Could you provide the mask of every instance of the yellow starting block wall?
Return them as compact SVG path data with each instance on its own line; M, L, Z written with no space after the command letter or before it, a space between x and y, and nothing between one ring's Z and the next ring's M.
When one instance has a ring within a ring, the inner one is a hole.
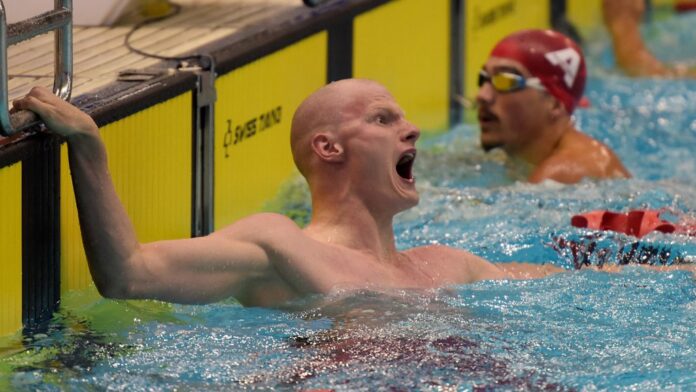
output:
M465 6L465 24L464 57L465 65L464 70L465 96L470 99L474 99L478 88L477 83L478 72L488 57L495 43L507 35L515 31L528 28L549 28L550 20L550 0L467 0Z
M219 77L216 82L218 97L215 116L214 225L217 230L244 216L260 211L265 203L276 195L282 183L289 179L295 170L289 146L291 119L298 105L311 93L325 84L327 76L327 32L320 32Z
M448 128L450 100L449 96L450 60L450 24L451 0L401 0L388 3L357 16L354 21L354 38L353 71L354 77L372 79L380 82L388 88L405 111L411 122L425 130L442 130Z
M106 126L100 129L107 150L110 172L118 194L133 222L138 238L141 242L190 237L191 231L192 198L192 93L185 93ZM61 292L85 288L92 283L83 248L67 157L67 148L63 144L61 155Z
M593 30L603 25L602 12L601 6L602 0L567 0L567 8L566 10L567 18L579 31L584 32Z
M22 328L22 197L21 193L22 169L21 163L17 163L0 169L0 196L3 200L0 204L0 249L2 249L2 256L0 260L0 336L13 333Z

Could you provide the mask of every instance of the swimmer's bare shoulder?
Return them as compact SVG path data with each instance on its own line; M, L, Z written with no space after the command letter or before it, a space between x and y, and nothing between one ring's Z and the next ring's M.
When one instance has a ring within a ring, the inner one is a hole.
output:
M360 268L365 263L350 263L360 259L355 252L318 241L307 235L294 221L283 215L272 213L260 213L243 218L205 237L151 243L142 245L146 254L138 264L148 266L127 279L133 286L123 298L152 298L181 303L207 303L233 297L246 306L275 306L309 294L328 292L337 285L346 284L351 287L363 281Z
M245 304L261 305L265 306L274 305L311 294L326 293L338 287L354 288L364 285L388 286L393 283L386 279L384 274L371 269L369 259L362 253L349 248L321 241L309 235L292 220L283 215L271 213L261 213L242 219L214 234L237 247L239 242L251 245L260 253L245 260L236 273L244 273L243 281L233 283L238 289L232 295Z
M420 259L426 267L439 273L443 284L459 284L485 280L518 279L533 279L542 278L556 273L565 272L563 268L557 267L551 264L533 264L521 262L493 263L464 250L440 245L432 245L411 249L408 253Z
M597 179L620 178L630 178L630 174L612 150L603 143L578 131L572 131L563 139L552 155L538 165L527 179L534 184L548 179L567 184L576 183L586 177Z
M297 297L297 293L284 277L279 274L274 264L279 255L273 253L273 247L280 247L282 242L291 242L302 236L301 230L289 218L275 214L257 214L240 220L207 236L188 239L160 241L140 245L138 255L132 262L125 281L129 282L128 287L124 293L116 293L108 297L137 298L149 298L181 303L208 303L232 297L247 305L270 306Z
M274 246L275 242L281 239L296 236L303 236L302 231L297 224L285 215L274 213L257 213L241 219L215 232L214 234L231 239L247 241L253 242L263 246Z
M405 252L409 256L416 259L428 273L432 274L434 280L438 281L441 285L450 284L458 284L469 283L482 280L497 279L506 279L510 276L504 271L494 264L465 250L439 245L429 245L411 249Z

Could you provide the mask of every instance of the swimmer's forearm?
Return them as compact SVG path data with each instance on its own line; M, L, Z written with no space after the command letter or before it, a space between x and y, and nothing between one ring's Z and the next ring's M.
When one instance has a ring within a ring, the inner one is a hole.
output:
M617 64L629 75L641 77L646 76L674 76L674 72L662 62L654 56L646 46L639 30L640 16L643 12L639 10L629 11L615 11L616 15L607 15L607 10L605 6L605 21L611 35ZM614 0L608 2L612 3Z
M100 138L98 127L90 116L76 107L54 95L49 89L34 86L26 97L14 101L14 108L30 110L39 115L50 132L62 136L67 140L71 173L77 204L83 242L92 276L100 291L110 296L122 289L132 270L129 265L133 256L139 247L134 230L117 196L108 171L105 147Z
M526 263L512 262L510 263L500 263L496 264L500 269L507 273L510 279L518 279L522 280L527 279L538 279L566 271L565 269L549 264L538 264Z
M131 270L130 263L139 246L131 221L117 195L108 170L106 150L96 127L88 131L68 136L68 155L84 247L93 279L100 292L106 296L117 296L125 289L123 285L127 284Z

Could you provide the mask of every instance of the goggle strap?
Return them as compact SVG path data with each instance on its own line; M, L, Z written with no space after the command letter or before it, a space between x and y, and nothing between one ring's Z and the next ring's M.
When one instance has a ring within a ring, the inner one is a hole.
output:
M543 91L547 91L539 78L535 77L525 78L523 76L512 73L506 72L499 73L492 76L482 69L479 72L478 86L482 86L486 82L490 82L497 91L502 92L512 92L528 87ZM515 82L513 86L509 88L504 88L496 87L492 80L497 76L501 76L505 78L509 81L513 81Z
M525 86L528 87L543 91L547 91L540 79L536 77L533 77L525 79Z

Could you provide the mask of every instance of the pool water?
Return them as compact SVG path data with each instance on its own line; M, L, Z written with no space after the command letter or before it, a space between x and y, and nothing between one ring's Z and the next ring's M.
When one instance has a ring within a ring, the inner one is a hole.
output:
M421 140L416 172L422 199L420 206L398 216L395 225L399 248L437 243L460 247L497 262L517 261L548 262L567 268L570 272L535 281L487 282L429 291L337 292L287 305L285 309L244 308L232 300L205 306L170 305L149 301L103 301L93 290L69 295L48 328L25 337L0 340L0 390L202 390L275 389L300 390L323 388L339 390L696 390L696 279L686 271L654 272L633 265L614 275L590 270L573 271L573 255L557 249L558 238L597 243L614 260L632 244L670 250L670 260L695 260L696 237L652 233L640 240L616 233L597 233L569 226L574 213L596 209L667 208L672 220L696 218L696 81L629 80L612 70L609 48L598 44L589 48L591 73L587 94L593 106L576 114L577 126L615 149L635 178L564 186L553 183L533 185L518 181L523 174L508 167L499 153L485 154L478 149L476 124L464 124L449 133ZM656 23L648 37L666 53L690 42L688 34L696 13ZM276 207L301 221L307 218L308 201L305 189L291 184Z

